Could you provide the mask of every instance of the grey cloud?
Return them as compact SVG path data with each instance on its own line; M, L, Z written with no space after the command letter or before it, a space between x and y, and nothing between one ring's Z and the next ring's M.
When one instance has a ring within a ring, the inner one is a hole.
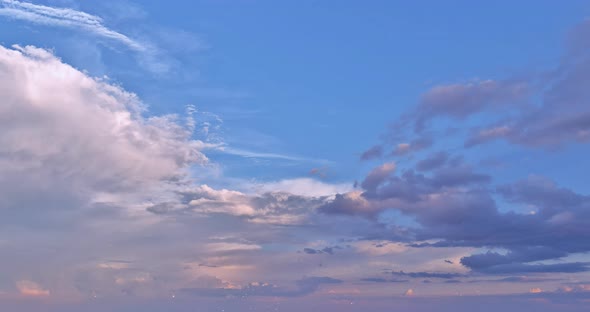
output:
M486 81L480 81L464 84L456 84L437 86L433 88L424 94L418 106L415 119L416 123L415 125L417 130L421 131L425 126L428 121L435 117L444 116L462 119L474 114L487 110L511 109L522 104L529 92L529 88L526 82L520 81L496 81L488 80Z
M504 139L511 143L525 146L552 148L574 143L590 143L590 112L588 102L590 95L586 82L590 77L590 55L587 49L579 48L587 43L587 35L590 24L586 21L574 28L570 35L570 44L559 67L539 78L541 86L536 90L540 103L525 110L515 116L506 117L501 124L491 125L475 131L467 140L465 145L469 147L499 139Z
M361 184L362 187L366 189L375 189L387 179L396 168L395 163L386 163L373 169L366 177Z
M281 287L273 284L256 282L255 283L251 283L239 289L227 288L184 288L179 290L180 293L191 295L219 297L250 297L254 296L265 297L299 297L311 294L318 290L320 286L325 285L344 283L342 280L326 277L307 277L295 282L295 287L291 288Z
M500 278L502 279L493 280L491 281L498 282L504 282L523 283L538 283L552 281L558 281L562 279L554 278L539 278L524 276L508 276L510 277Z
M325 247L321 249L305 248L303 250L304 253L312 255L321 254L326 254L333 255L335 251L335 250L342 249L342 247L338 246L333 246L331 247Z
M411 231L416 240L427 240L438 239L438 242L423 245L435 247L499 247L509 250L506 254L491 253L470 255L461 259L461 263L475 272L495 274L558 272L582 272L587 270L586 263L560 263L540 264L536 261L554 261L574 253L590 251L584 239L590 236L589 197L556 186L552 181L538 177L498 187L496 191L510 201L535 205L538 211L534 214L521 214L514 212L501 213L491 191L482 186L490 182L490 176L474 172L469 166L461 164L457 167L446 167L434 171L431 175L418 174L410 170L399 176L392 173L387 177L381 176L372 183L364 183L365 192L338 195L336 199L320 208L323 213L358 215L373 218L384 210L395 209L414 218L422 226ZM421 247L419 243L410 246Z
M410 281L406 279L394 279L376 278L364 278L360 280L365 282L380 283L406 283Z
M391 273L395 276L405 277L416 278L429 278L448 279L452 279L460 277L463 277L464 275L456 273L433 272L413 272L395 271Z
M416 169L422 171L428 171L439 168L445 165L448 160L449 160L449 156L448 153L444 152L439 152L431 155L424 159L420 161L416 164Z
M383 146L379 145L376 145L372 147L364 152L363 153L360 158L362 159L360 160L370 160L374 159L379 158L383 155Z
M422 136L413 140L408 143L400 143L395 146L391 154L395 156L402 156L417 152L428 148L432 146L434 142L432 138L428 136Z
M526 264L518 263L499 265L490 267L480 270L480 272L491 274L502 274L525 273L575 273L586 272L590 270L590 263L572 262L574 263L546 264Z

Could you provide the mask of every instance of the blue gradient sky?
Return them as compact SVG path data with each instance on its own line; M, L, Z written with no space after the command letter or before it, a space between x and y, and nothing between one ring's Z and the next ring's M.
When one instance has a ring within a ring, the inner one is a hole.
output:
M590 53L590 5L585 1L497 1L485 4L468 1L372 1L150 1L0 0L0 190L0 263L0 306L11 311L136 311L189 311L199 305L203 311L299 311L301 307L331 311L388 311L397 307L414 311L469 311L482 306L489 310L583 311L590 297L590 187L587 182L590 150Z

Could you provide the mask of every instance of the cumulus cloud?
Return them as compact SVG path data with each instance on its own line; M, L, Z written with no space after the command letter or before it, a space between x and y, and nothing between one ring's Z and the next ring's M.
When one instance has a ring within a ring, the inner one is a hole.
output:
M190 187L178 192L182 197L180 202L169 203L162 209L155 205L147 209L156 213L173 213L182 211L203 214L225 214L244 218L255 223L282 224L301 224L321 205L326 202L329 195L318 197L313 197L298 195L286 192L266 192L259 194L249 194L237 191L224 189L217 190L205 185Z
M374 189L381 184L384 180L388 178L393 171L397 168L395 163L391 162L392 163L386 163L379 166L375 168L366 176L364 180L361 184L362 187L366 189Z
M144 117L146 109L135 95L105 81L93 78L62 62L48 51L32 47L15 46L12 50L0 46L0 94L3 99L0 109L0 186L12 196L2 196L2 213L12 209L19 210L34 209L39 212L55 207L61 209L101 202L134 201L151 199L157 201L188 176L188 166L208 162L202 151L208 145L191 139L191 132L180 126L175 115ZM27 197L18 195L24 193L36 195Z
M376 220L379 215L388 210L396 210L414 219L420 226L409 230L409 236L416 240L435 240L429 244L414 243L412 247L490 247L503 248L506 253L490 252L465 256L460 261L463 266L475 272L490 274L503 274L557 272L569 273L589 271L588 263L581 262L543 263L537 262L560 260L570 255L590 251L581 237L588 237L589 203L588 196L577 194L570 190L559 187L546 178L534 177L511 184L497 187L497 193L514 203L533 205L538 212L534 214L500 211L492 190L485 186L491 182L491 176L475 172L473 168L463 163L445 164L425 175L408 170L399 174L392 170L382 170L390 167L386 164L369 173L362 189L339 195L318 209L325 214L357 215ZM434 276L424 275L424 279Z

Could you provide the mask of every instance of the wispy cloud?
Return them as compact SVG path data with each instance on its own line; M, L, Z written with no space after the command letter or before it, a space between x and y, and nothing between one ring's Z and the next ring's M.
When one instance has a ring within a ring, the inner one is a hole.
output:
M58 8L13 0L0 0L0 15L1 15L38 24L78 29L83 29L90 32L95 35L119 42L131 49L140 52L144 52L148 50L147 46L123 34L108 28L103 24L103 20L100 17L68 8Z
M232 155L239 156L247 158L251 158L272 159L299 162L327 163L330 163L330 160L309 158L297 156L289 155L274 153L268 153L245 150L237 148L223 147L221 151Z

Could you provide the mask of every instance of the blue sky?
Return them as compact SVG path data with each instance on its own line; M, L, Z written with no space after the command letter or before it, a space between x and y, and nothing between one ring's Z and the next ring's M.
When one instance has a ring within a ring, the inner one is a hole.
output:
M374 1L366 4L355 1L32 1L0 0L0 93L5 100L0 108L0 185L5 189L0 211L0 250L9 256L0 265L0 304L23 311L37 311L40 304L57 309L135 309L145 306L172 312L197 304L213 311L227 304L227 311L240 309L240 298L253 309L289 309L290 303L354 311L409 305L420 312L434 305L455 310L490 301L511 311L524 304L548 303L548 311L581 311L590 293L589 225L590 191L587 181L590 132L586 85L590 78L588 4L584 1L497 1L485 4L468 1Z

